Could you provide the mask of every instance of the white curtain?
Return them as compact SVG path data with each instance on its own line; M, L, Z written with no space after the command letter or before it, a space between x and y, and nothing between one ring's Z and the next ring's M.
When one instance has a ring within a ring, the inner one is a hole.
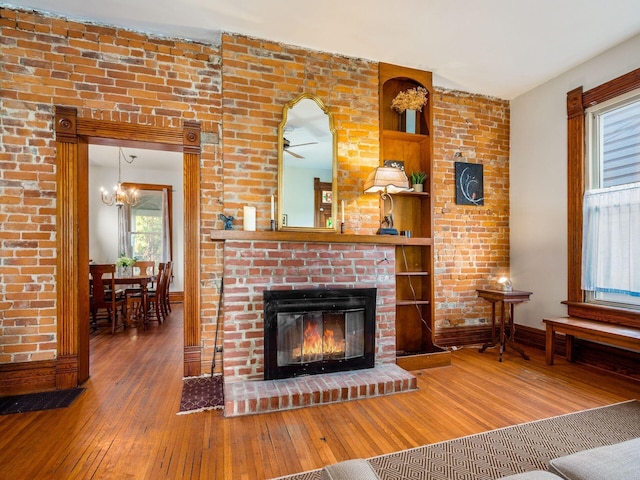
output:
M171 255L170 242L170 215L168 197L168 189L162 189L162 262L172 261Z
M131 220L131 209L129 205L125 204L118 207L118 252L119 256L132 257L132 249L130 240L131 226L130 228Z
M624 294L640 297L640 183L592 190L585 193L583 209L584 219L582 268L582 289L589 291Z

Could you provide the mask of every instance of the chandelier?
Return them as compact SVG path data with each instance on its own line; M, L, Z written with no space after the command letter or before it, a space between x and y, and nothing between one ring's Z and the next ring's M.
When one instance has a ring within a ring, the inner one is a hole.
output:
M121 180L121 160L124 159L126 163L131 164L133 163L136 157L135 155L130 155L130 160L127 159L121 147L119 147L118 172L118 183L113 188L113 192L109 193L102 187L99 189L101 190L102 202L109 206L115 205L121 207L125 205L134 206L138 203L138 193L135 188L127 189L123 187Z

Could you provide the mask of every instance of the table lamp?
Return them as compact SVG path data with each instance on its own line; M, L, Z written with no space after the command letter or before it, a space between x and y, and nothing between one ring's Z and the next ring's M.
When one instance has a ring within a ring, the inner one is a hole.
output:
M376 167L369 175L364 185L364 193L379 193L383 202L388 198L390 203L390 207L383 219L378 234L385 235L398 235L398 231L394 228L393 213L393 201L391 193L395 193L408 190L409 188L409 182L405 173L400 169L393 167Z
M501 290L507 292L511 292L513 289L511 280L507 277L502 277L498 279L498 283L501 287Z

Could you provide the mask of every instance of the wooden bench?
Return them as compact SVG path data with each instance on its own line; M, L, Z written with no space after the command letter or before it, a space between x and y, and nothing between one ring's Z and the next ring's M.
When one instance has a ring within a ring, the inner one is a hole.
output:
M562 317L543 320L546 325L546 361L548 365L553 365L556 332L566 334L566 358L569 362L573 361L573 343L574 337L600 342L640 352L640 329L601 321L591 320L574 317Z

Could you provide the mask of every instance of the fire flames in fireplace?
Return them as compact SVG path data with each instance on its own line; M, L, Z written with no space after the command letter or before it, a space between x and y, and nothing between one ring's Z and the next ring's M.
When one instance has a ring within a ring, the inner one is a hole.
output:
M307 323L303 336L303 341L302 345L295 346L292 351L292 357L297 361L309 362L310 361L317 361L327 357L332 358L343 358L345 349L345 341L344 336L337 339L333 329L323 329L320 322L314 320Z

